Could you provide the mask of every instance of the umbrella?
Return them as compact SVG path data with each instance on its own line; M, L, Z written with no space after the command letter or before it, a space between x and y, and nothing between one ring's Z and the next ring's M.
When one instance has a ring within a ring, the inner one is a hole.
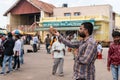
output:
M23 34L23 31L16 29L17 30L13 30L12 33L13 34L17 35L18 34Z
M6 30L0 30L0 34L4 34L4 35L8 33Z

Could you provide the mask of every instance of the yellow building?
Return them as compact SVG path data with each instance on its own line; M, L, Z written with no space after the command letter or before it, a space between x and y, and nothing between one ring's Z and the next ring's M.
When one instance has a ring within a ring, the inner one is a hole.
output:
M108 41L112 40L111 34L113 29L116 27L120 27L120 17L119 15L115 15L115 13L113 13L112 6L110 5L97 5L87 6L71 7L67 7L67 5L62 7L55 7L54 5L50 4L37 0L18 0L12 7L5 12L4 16L7 16L9 21L7 29L9 31L11 31L15 29L21 29L22 31L29 32L33 32L34 30L40 32L40 34L43 42L47 33L49 33L48 28L49 30L49 26L53 26L62 33L66 35L73 32L77 34L78 34L78 30L81 23L86 22L92 22L92 23L94 26L94 34L93 34L96 40L104 41ZM39 27L38 24L33 24L35 23L39 23Z
M118 29L120 29L120 15L119 14L115 14L115 27Z
M43 31L41 32L42 36L41 34L43 41L45 36L48 32L49 26L53 26L62 33L64 33L64 34L68 31L75 31L77 33L79 29L79 25L80 27L81 23L86 22L92 22L92 23L94 26L94 34L93 34L96 40L103 41L110 41L112 39L111 34L114 27L112 26L114 26L113 15L112 7L109 5L96 5L92 6L88 6L72 7L64 7L54 8L53 11L53 17L41 17L40 22L40 26L42 27L34 29L37 31Z

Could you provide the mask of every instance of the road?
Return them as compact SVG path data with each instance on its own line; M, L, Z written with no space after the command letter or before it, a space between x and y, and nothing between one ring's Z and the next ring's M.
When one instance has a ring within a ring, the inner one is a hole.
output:
M73 73L73 66L74 62L72 54L69 52L67 52L65 57L64 64L64 77L60 77L57 75L53 76L51 71L52 71L53 60L51 54L46 54L45 46L43 45L41 45L41 49L36 53L26 53L27 48L28 49L32 49L33 48L29 45L25 45L25 50L24 61L25 61L23 65L22 64L20 70L11 72L11 73L4 75L0 75L0 80L74 80L72 79ZM106 48L104 48L103 53L103 58L105 59L98 60L97 59L95 63L96 69L96 79L94 80L112 80L112 76L110 71L109 73L106 68L106 63L107 53L108 49ZM1 67L0 69L1 71Z

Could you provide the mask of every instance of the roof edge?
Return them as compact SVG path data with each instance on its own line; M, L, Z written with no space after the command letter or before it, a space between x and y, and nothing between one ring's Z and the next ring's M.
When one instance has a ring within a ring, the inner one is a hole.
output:
M7 11L3 14L3 16L7 16L7 13L18 4L21 0L16 1Z
M7 15L10 11L11 10L21 1L23 0L19 0L15 2L3 15L3 16L7 16ZM48 13L52 13L52 12L47 11L39 7L30 0L26 0L27 2L31 4L35 7L40 10ZM43 3L49 5L47 6L51 5L55 7L54 5L46 3L47 2L40 1Z
M38 7L31 1L25 0L31 4L35 7L41 10L39 7Z
M10 10L14 8L20 1L21 1L23 0L20 0L16 1L4 14L3 15L3 16L7 16L7 13L11 11ZM31 2L27 0L25 0L34 6L35 7L41 10L40 8L39 8Z

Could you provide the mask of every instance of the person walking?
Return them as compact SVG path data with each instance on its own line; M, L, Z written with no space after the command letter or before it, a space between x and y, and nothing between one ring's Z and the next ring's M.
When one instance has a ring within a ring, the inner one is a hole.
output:
M82 39L79 41L75 42L71 42L68 40L67 40L62 36L60 34L57 30L51 27L50 28L50 32L55 35L59 37L62 41L63 43L69 47L73 48L77 48L79 49L76 58L75 56L74 69L74 74L73 79L76 80L95 80L95 68L94 64L97 57L97 46L96 42L92 36L93 31L93 27L92 23L88 22L83 22L85 23L82 23L79 29L79 36L83 38L84 39Z
M107 70L110 71L111 70L113 78L113 80L120 80L120 32L116 31L113 31L112 35L113 39L113 41L110 45L108 52L107 65Z
M10 73L12 70L12 57L14 53L13 50L15 41L12 39L12 33L10 31L8 34L8 38L5 40L3 44L4 48L4 56L2 66L2 72L0 74ZM8 62L8 71L6 72L5 73L6 62Z
M35 34L33 38L33 52L37 52L38 50L37 46L38 40L37 34Z
M46 49L48 54L50 54L50 49L48 48L50 45L51 39L48 33L47 36L45 39Z
M102 59L102 51L103 51L101 43L102 42L98 42L97 45L97 50L98 54L97 59Z
M20 40L21 42L21 46L20 59L20 63L23 64L24 64L24 40L22 35Z
M20 67L20 61L19 57L21 52L21 43L20 36L18 35L15 36L16 39L14 49L14 56L13 54L14 58L14 63L13 67L14 71L16 69L18 70ZM17 68L16 67L17 65Z
M53 43L51 51L53 55L54 60L53 71L52 69L52 73L54 76L57 70L58 67L59 72L58 70L59 76L63 76L64 75L63 72L63 68L64 58L65 50L65 46L61 41L59 38L57 41Z
M41 40L41 39L40 35L36 36L38 37L38 47L37 45L38 50L40 50Z

